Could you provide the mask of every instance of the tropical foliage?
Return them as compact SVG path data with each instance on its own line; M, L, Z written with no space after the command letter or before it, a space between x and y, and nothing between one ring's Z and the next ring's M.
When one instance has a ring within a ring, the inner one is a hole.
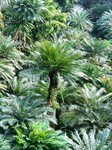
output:
M85 88L79 89L76 94L76 90L74 93L74 97L72 93L72 97L73 105L70 106L69 111L70 112L64 112L62 115L62 121L66 126L67 124L70 126L75 126L79 125L80 127L82 126L88 128L92 126L97 126L95 127L101 128L105 126L105 127L110 125L112 112L111 109L111 103L108 102L112 96L112 93L106 94L105 96L103 95L104 91L104 89L102 88L98 90L93 86L92 88L90 85L89 89L85 84L84 87Z
M102 32L103 32L104 36L108 37L106 38L111 38L112 36L112 11L110 10L109 12L105 12L99 20L97 20L98 29Z
M76 130L75 134L72 134L73 140L74 140L73 147L74 150L95 150L99 149L104 150L102 149L109 150L110 150L112 145L112 142L111 141L107 142L107 141L109 138L110 133L109 129L104 129L103 131L99 131L96 135L95 130L91 130L87 135L86 131L83 130L80 135ZM81 137L82 135L82 139Z
M0 150L6 150L10 149L10 147L9 140L6 140L4 137L4 135L0 134Z
M20 126L16 126L15 128L17 135L14 136L16 140L16 150L18 146L18 149L22 148L23 149L30 149L41 150L54 149L54 150L58 149L67 150L69 148L69 144L66 139L66 135L63 135L61 131L55 131L54 129L50 128L49 124L47 122L43 122L39 121L41 122L34 122L30 123L28 128L24 125Z
M92 31L92 26L93 28L92 23L89 19L89 16L88 12L79 6L75 6L72 10L70 16L69 14L68 22L69 26L70 26L79 30L86 31Z
M67 150L112 150L112 66L112 4L111 0L57 0L0 0L0 82L0 150Z

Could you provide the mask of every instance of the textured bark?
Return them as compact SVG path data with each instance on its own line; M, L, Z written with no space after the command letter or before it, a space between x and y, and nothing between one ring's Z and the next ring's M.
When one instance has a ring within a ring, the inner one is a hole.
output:
M48 91L47 104L49 106L51 106L52 96L51 98L52 92L52 90L57 88L58 83L57 78L57 72L51 71L53 72L49 72L49 76L50 82Z
M16 40L17 40L19 32L19 31L18 29L13 37L14 42Z
M51 71L50 73L49 71L49 76L50 82L48 90L47 104L47 106L51 106L52 99L51 95L52 97L52 90L56 88L57 88L58 83L57 78L57 72L53 71ZM55 126L56 125L52 122L50 122L50 125L53 129ZM55 114L53 113L47 112L47 113L49 116L53 116Z

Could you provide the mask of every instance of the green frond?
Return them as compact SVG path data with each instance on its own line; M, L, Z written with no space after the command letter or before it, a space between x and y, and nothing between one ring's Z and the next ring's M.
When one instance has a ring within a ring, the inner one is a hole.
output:
M38 95L30 96L23 97L23 96L18 97L14 95L9 95L8 93L8 97L0 98L0 117L0 126L4 128L4 129L8 128L9 125L13 126L15 123L19 123L24 122L22 121L29 122L34 120L45 119L45 120L47 119L46 114L47 111L52 112L52 109L45 106L46 104L45 102L39 99L38 100ZM54 120L53 117L52 120ZM56 123L56 120L55 121Z
M26 148L30 147L31 148L35 147L36 150L52 149L54 150L58 149L58 150L62 149L63 150L67 150L67 149L71 150L70 148L70 144L69 144L67 136L65 135L59 130L56 131L50 127L48 122L45 122L39 121L37 122L31 122L28 127L24 128L23 126L19 126L15 127L16 133L15 137L16 139L16 145L17 145L21 148Z
M73 149L76 150L103 150L103 149L107 150L111 150L110 145L110 143L112 143L111 141L109 141L110 130L108 128L104 129L102 131L98 131L98 133L95 132L95 130L91 130L88 134L87 131L83 130L82 130L80 134L78 131L74 131L76 132L73 134L72 133L73 142L74 140Z
M75 28L79 30L86 31L92 31L93 26L91 21L90 21L88 12L82 8L80 6L77 10L77 6L73 8L68 18L68 25L71 27Z
M104 12L104 13L100 19L98 20L97 21L98 30L102 32L104 35L106 37L111 39L112 37L112 11L111 10L108 12Z
M0 134L0 150L9 150L11 147L9 143L9 140L6 140L4 137L4 135Z

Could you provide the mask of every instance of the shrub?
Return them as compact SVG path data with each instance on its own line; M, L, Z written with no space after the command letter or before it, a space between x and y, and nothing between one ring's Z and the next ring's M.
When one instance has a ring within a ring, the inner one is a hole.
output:
M97 20L96 25L97 23L98 31L99 31L101 36L111 39L112 37L112 11L110 10L109 12L105 12L99 20Z
M70 150L69 147L69 143L68 143L65 135L63 135L61 131L55 131L54 129L50 128L49 124L47 122L43 122L39 121L40 122L34 122L30 123L28 127L27 127L24 125L20 126L16 126L15 128L16 132L17 135L14 136L16 140L15 149L16 150L22 149L24 150L29 149L29 150L33 149L34 150L61 150Z

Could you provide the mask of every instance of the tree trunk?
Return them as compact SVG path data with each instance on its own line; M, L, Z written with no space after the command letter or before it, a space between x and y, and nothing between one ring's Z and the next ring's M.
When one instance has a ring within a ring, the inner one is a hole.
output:
M14 41L17 40L19 32L19 28L14 35L13 38Z
M49 71L49 76L50 82L48 91L47 104L49 106L51 106L52 96L51 98L52 94L52 90L57 88L58 83L57 78L57 72L53 71L51 71L50 73Z
M51 71L53 72L49 72L49 76L50 82L48 90L47 104L47 106L51 106L52 100L52 90L57 88L58 83L57 78L57 72ZM50 125L53 129L55 126L53 122L50 122ZM51 113L47 112L48 115L53 116L54 116L54 113Z

